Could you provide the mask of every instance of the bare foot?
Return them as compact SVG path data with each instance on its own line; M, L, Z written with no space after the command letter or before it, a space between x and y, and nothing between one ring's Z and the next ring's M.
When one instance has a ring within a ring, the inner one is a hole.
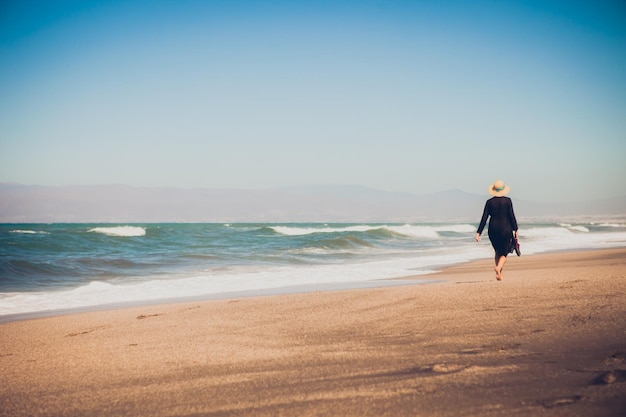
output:
M496 279L499 281L503 280L501 279L503 278L501 269L496 266L494 269L496 273Z

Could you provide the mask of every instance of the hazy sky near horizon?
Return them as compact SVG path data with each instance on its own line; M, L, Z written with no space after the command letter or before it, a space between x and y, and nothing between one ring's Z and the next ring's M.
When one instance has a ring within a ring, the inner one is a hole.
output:
M591 199L626 194L626 3L622 1L289 1L161 1L5 1L0 2L0 181L42 185L123 184L142 186L232 188L252 189L315 184L351 184L421 194L450 189L486 194L487 185L500 177L512 186L512 196L536 200L562 201Z

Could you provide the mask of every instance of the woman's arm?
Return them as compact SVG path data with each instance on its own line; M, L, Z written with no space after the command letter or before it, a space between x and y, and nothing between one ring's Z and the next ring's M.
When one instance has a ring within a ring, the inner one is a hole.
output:
M479 243L480 241L480 236L482 233L486 224L487 220L489 216L489 199L485 204L483 212L479 226L477 231L477 235L476 239Z

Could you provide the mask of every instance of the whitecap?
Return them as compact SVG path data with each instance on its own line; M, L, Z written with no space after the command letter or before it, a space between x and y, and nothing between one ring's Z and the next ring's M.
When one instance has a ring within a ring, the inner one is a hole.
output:
M460 224L438 225L434 226L426 225L416 225L407 224L400 226L396 226L386 227L388 230L405 236L419 238L431 238L435 239L440 237L439 232L468 233L473 233L476 231L476 227L469 224Z
M584 232L589 232L589 229L587 227L583 226L571 226L568 228L575 231Z
M133 237L144 236L146 233L146 229L142 227L134 226L118 226L116 227L97 227L89 230L89 232L102 233L110 236L123 237Z
M388 229L392 231L399 234L405 236L417 238L438 238L439 236L437 232L434 227L428 226L417 226L406 224L402 226L393 226Z
M277 233L289 236L299 236L317 233L330 233L353 232L365 232L373 230L378 230L384 228L384 226L372 226L362 225L360 226L334 227L303 227L281 226L273 226L269 227Z

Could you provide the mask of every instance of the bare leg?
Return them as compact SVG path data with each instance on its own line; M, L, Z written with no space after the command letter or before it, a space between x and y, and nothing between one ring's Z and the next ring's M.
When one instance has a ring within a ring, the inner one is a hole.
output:
M499 257L497 253L496 252L494 259L495 263L495 267L494 269L496 274L496 278L497 280L501 280L500 275L500 270L499 272L498 267Z
M503 279L503 270L505 263L506 265L507 257L505 256L500 256L496 255L495 257L495 261L496 267L495 265L496 279L499 281Z

